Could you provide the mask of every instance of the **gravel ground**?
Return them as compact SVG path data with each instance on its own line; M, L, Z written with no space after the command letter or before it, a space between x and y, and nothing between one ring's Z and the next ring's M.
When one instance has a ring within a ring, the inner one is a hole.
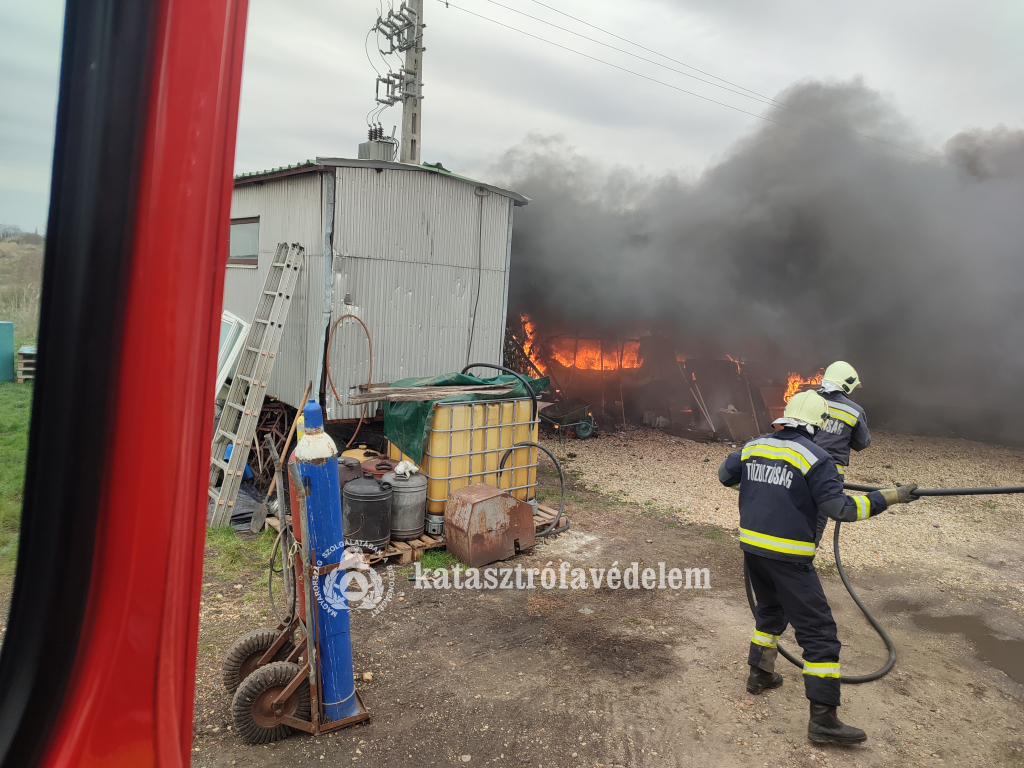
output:
M1024 495L930 498L895 507L893 512L842 528L842 550L844 566L928 567L940 571L940 583L953 586L971 579L998 590L1015 611L1024 610L1024 583L999 574L1000 552L1021 547L1024 516ZM718 443L702 444L652 429L640 428L587 440L576 440L560 445L555 440L547 443L568 468L589 488L686 521L714 525L736 533L738 525L736 492L721 486L717 477L718 466L736 446ZM933 438L874 432L871 448L855 456L846 476L849 482L887 486L900 482L915 482L924 487L1019 485L1024 477L1024 451L957 439ZM816 561L819 571L834 569L830 523Z

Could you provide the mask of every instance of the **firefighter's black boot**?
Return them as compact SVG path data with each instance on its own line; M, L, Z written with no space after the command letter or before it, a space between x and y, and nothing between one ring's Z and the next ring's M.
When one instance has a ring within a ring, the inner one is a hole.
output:
M855 744L864 742L867 738L865 732L861 729L846 725L839 720L836 712L837 708L810 701L810 718L808 728L808 736L811 741L816 742L844 744Z
M755 666L750 666L750 673L747 681L746 688L749 693L756 695L766 690L777 688L783 684L783 676L775 672L768 672Z

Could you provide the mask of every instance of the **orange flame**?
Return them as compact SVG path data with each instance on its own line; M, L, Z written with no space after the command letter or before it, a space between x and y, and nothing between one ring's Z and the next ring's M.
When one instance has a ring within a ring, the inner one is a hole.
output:
M787 388L784 394L784 402L788 403L793 396L805 385L816 385L820 384L823 378L824 369L822 367L817 374L805 378L794 372L789 373L787 384Z
M541 373L547 373L546 367L536 351L536 341L535 337L536 331L536 327L531 321L528 315L522 314L520 318L524 328L527 338L523 346L523 350Z
M740 374L742 373L741 364L743 361L738 360L730 355L727 354L725 357L736 365L737 373Z
M601 341L592 339L571 339L562 337L550 340L544 343L544 355L566 367L574 367L581 370L616 370L620 368L634 369L641 367L638 355L640 343L638 340L623 343L605 342L603 350ZM536 328L527 314L523 314L520 318L528 337L523 349L538 368L543 371L548 371L542 360L536 335Z

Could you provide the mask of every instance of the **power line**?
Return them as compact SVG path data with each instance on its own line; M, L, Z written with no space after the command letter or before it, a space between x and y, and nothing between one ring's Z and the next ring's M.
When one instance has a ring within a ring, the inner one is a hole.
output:
M551 6L538 0L531 1L554 12L564 16L610 36L623 41L680 65L728 84L778 105L785 105L767 96L746 88L736 83L717 76L709 72L700 69L643 45L630 40Z
M762 120L792 128L795 127L784 123L740 108L682 88L610 62L533 34L453 4L448 0L437 0L448 8L456 9L524 35L556 47L617 69L674 90L679 91Z
M662 63L622 48L617 47L593 37L588 36L576 31L553 23L537 16L532 15L494 0L484 0L487 2L510 11L547 25L559 30L576 36L618 52L631 56L640 60L696 80L703 83L713 86L746 98L750 98L770 105L788 109L798 112L800 111L790 107L784 103L762 95L737 85L740 90L734 90L719 84L666 65ZM694 68L677 61L666 56L663 57L694 70ZM629 43L630 41L617 35L612 35ZM704 73L716 79L722 79L708 73ZM654 51L650 51L656 55L663 56ZM593 27L601 32L600 28ZM575 19L575 17L569 16L569 18ZM634 42L629 44L637 45ZM807 116L815 117L812 114ZM644 50L650 50L645 47Z
M532 1L582 23L675 62L746 91L753 96L732 90L673 68L552 23L492 0L486 0L494 4L561 30L679 74L683 75L747 98L755 98L760 101L822 122L852 134L928 159L937 159L936 155L911 148L868 134L863 133L847 126L803 111L686 64L615 34L546 5L536 0ZM437 0L447 7L453 8L548 44L666 87L769 122L795 129L793 125L761 115L668 83L558 43L453 4L446 0Z

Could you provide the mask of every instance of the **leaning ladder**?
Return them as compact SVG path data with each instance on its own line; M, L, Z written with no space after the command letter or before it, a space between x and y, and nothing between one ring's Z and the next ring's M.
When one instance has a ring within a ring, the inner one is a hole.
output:
M208 494L213 501L213 510L208 518L210 526L225 526L229 524L252 443L292 298L304 259L304 248L297 244L279 243L253 318L246 341L238 362L213 440ZM232 445L230 457L224 458Z

